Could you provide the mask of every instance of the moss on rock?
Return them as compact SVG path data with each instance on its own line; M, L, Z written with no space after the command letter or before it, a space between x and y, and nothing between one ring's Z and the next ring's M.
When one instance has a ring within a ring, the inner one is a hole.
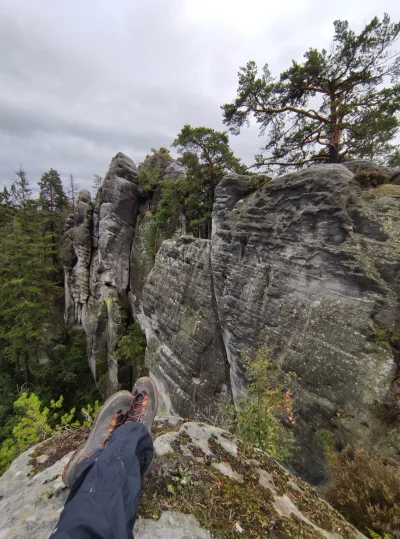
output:
M245 537L308 538L341 538L363 537L346 522L339 514L320 498L310 486L293 476L269 456L222 429L202 423L187 422L155 439L156 454L151 469L144 479L142 497L138 514L145 519L159 519L163 511L177 511L193 515L204 529L208 529L212 537L225 538L236 537L239 532Z

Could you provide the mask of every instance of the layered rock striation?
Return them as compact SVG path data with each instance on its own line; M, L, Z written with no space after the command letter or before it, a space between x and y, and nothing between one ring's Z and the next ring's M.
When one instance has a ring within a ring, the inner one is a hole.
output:
M146 238L160 193L156 184L149 194L141 189L135 164L123 154L116 155L93 207L83 192L65 235L66 317L71 322L82 326L86 330L91 368L107 392L121 385L119 367L114 358L115 345L129 320L138 320L147 337L146 363L163 397L163 405L169 413L215 415L231 398L238 407L245 396L247 382L243 357L264 348L282 373L291 373L295 424L291 426L299 449L293 465L298 473L317 483L325 478L325 461L316 436L321 429L331 430L339 447L349 443L395 456L400 454L400 433L396 425L385 422L382 410L398 399L400 308L400 191L398 171L363 162L318 166L268 181L252 176L229 175L217 186L213 217L213 233L210 241L183 235L164 242L154 261L146 255ZM178 163L168 158L161 173L173 181L185 173ZM153 167L150 155L147 167Z

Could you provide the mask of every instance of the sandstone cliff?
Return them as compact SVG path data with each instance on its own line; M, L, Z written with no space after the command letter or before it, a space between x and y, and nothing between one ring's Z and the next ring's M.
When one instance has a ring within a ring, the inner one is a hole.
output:
M319 166L264 182L260 177L229 175L217 187L211 241L182 236L164 242L153 263L147 258L144 247L151 206L157 204L157 187L144 195L139 185L136 165L125 155L117 153L93 206L82 192L73 217L69 219L65 238L66 316L70 323L82 325L87 335L91 369L102 387L111 391L123 382L113 354L117 340L130 318L139 322L147 337L146 363L162 394L165 410L187 416L199 411L211 416L232 399L238 406L247 389L242 355L264 347L282 371L292 373L295 426L291 426L300 449L293 464L296 471L316 483L325 477L324 457L315 436L319 429L331 429L340 447L349 442L395 456L400 452L400 430L382 420L382 404L394 402L398 368L398 337L400 330L400 237L398 172L361 161L342 165ZM163 174L173 179L184 173L177 162L169 162Z

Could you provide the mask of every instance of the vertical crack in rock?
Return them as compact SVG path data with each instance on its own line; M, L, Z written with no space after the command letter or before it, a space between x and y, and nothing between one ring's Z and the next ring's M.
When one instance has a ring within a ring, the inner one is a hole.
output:
M142 299L144 323L147 339L146 362L157 383L167 409L187 415L200 413L205 417L212 417L220 407L229 402L230 386L226 371L226 361L223 346L221 346L219 325L214 311L210 264L211 241L183 236L177 240L165 241L158 252L154 266L146 281Z

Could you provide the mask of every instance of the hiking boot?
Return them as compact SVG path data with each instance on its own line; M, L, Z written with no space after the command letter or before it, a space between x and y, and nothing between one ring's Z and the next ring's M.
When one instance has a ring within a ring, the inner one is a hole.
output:
M127 391L120 391L109 397L100 410L93 425L88 439L73 455L63 470L62 479L64 483L67 487L71 488L79 474L77 472L80 464L104 447L109 440L113 432L124 423L126 417L132 406L133 397L131 393Z
M143 377L138 379L132 390L133 400L131 408L126 418L126 422L134 422L143 424L150 434L154 419L158 406L158 394L157 389L153 381L148 377Z

